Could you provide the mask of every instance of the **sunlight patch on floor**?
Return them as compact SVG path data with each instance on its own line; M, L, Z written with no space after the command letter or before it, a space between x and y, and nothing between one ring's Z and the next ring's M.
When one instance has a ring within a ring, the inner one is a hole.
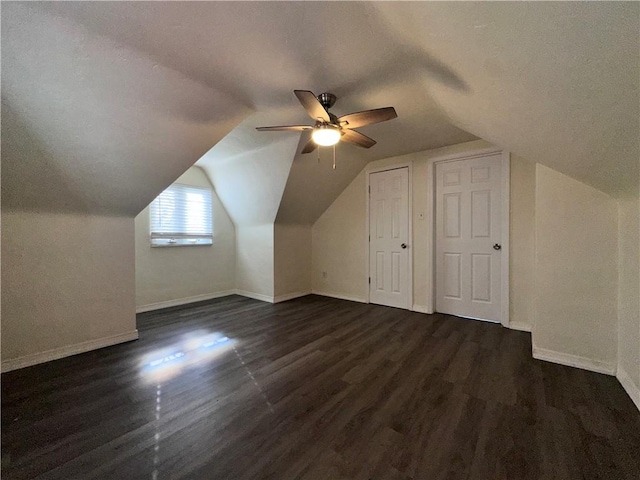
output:
M143 378L147 381L157 383L169 380L179 375L188 369L208 363L228 351L233 349L238 342L219 332L212 333L203 331L189 333L181 341L169 346L155 351L145 356L140 363L140 371Z

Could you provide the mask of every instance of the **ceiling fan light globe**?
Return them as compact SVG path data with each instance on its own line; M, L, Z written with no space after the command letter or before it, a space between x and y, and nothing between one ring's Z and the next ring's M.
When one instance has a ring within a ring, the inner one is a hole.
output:
M339 129L334 127L326 126L322 126L315 129L312 134L312 138L317 145L324 146L331 146L336 144L339 142L341 135Z

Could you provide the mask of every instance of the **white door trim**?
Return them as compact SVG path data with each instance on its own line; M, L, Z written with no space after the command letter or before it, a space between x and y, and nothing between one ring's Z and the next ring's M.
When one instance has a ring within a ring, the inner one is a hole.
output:
M427 313L435 313L435 293L436 283L435 260L435 196L436 192L435 185L435 164L453 161L482 157L497 153L501 153L502 179L502 210L501 214L502 226L501 242L502 246L501 285L501 324L509 328L509 312L510 308L509 297L509 282L510 248L509 244L510 220L510 152L504 151L498 148L486 148L457 154L444 155L427 159L427 241L427 250L428 254L427 263L427 274L431 282L431 287L427 294Z
M370 274L370 244L369 240L370 228L370 175L376 173L404 168L408 168L408 236L410 240L408 257L408 277L409 301L408 310L413 309L413 245L414 241L412 223L413 225L412 205L413 207L412 196L412 162L405 162L390 166L374 168L367 167L366 174L365 197L366 195L366 230L365 234L366 262L366 268L364 281L366 293L366 303L370 303L370 286L369 282Z

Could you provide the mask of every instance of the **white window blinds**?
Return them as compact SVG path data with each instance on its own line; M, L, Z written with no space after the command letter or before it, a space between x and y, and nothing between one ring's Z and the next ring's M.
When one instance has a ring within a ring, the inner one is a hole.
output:
M173 184L158 196L152 203L150 207L150 234L152 246L211 245L213 236L212 213L212 193L210 189L179 184Z

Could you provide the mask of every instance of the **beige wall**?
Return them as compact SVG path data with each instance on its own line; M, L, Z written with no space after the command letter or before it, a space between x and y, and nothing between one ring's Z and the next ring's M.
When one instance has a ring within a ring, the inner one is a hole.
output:
M536 167L536 198L535 314L533 337L534 356L615 374L617 335L617 205L615 200L603 193L538 163Z
M364 169L321 216L312 228L312 289L317 292L329 294L366 302L368 285L366 281L366 234L366 169ZM531 283L533 268L533 220L535 173L534 165L514 155L511 164L512 181L511 228L511 320L518 328L530 329L532 316ZM475 141L448 147L391 158L369 163L368 168L376 168L408 163L412 166L413 239L412 243L413 267L413 304L416 309L423 310L428 302L428 294L433 288L428 272L430 245L428 238L429 211L427 213L427 165L429 159L445 155L463 153L492 146L485 141Z
M274 229L275 238L274 249L274 293L276 302L283 297L311 293L311 226L303 225L287 225L275 224Z
M312 228L312 256L311 285L314 292L335 295L362 302L366 301L367 285L365 281L366 265L366 218L365 175L363 170L316 221Z
M49 360L74 349L88 349L120 341L135 334L134 221L130 218L67 214L52 214L2 211L2 355L3 369L8 368L6 362L22 357L35 359L31 363Z
M269 224L252 226L236 226L236 285L239 292L244 295L267 301L272 301L274 294L274 224Z
M235 289L235 228L214 190L212 197L214 238L212 246L151 248L149 236L149 207L145 208L135 219L135 247L136 305L139 310L154 307L167 302L194 301L201 297ZM175 181L179 183L202 187L212 188L203 170L197 167L192 167Z
M510 222L510 327L525 330L530 330L533 324L534 304L534 266L535 244L535 164L512 154L510 186L510 205L511 209Z
M618 361L618 377L634 400L640 409L640 252L640 201L637 197L618 200L618 226L619 242L618 246L619 276L619 290Z

